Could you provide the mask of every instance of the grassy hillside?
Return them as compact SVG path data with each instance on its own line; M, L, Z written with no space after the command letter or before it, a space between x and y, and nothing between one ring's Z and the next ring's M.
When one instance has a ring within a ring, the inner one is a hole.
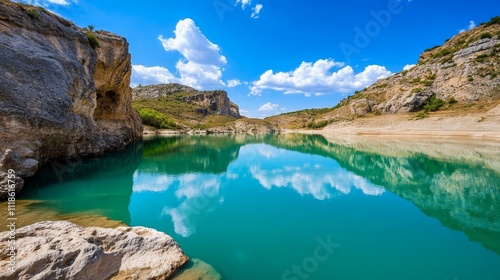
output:
M500 17L496 17L472 30L461 33L448 40L441 46L435 46L424 51L420 57L417 65L410 70L404 71L378 81L373 85L355 93L342 100L339 104L331 108L304 110L266 118L267 121L280 128L297 129L316 129L324 127L332 123L389 114L399 114L415 120L422 119L432 115L441 115L446 118L462 114L472 114L486 111L500 104Z
M191 128L198 129L202 129L225 125L226 124L236 120L236 118L229 116L210 114L204 115L196 112L196 110L199 106L178 100L173 97L171 98L164 98L150 99L134 100L132 105L139 113L144 124L157 128L174 129Z
M232 116L214 113L212 113L208 105L204 104L185 101L187 98L198 95L202 93L186 86L176 85L179 89L172 90L168 85L156 85L152 86L135 88L133 92L134 98L132 104L133 108L138 111L144 124L159 129L206 129L225 125L238 119ZM155 91L148 96L140 95L143 91L149 91Z

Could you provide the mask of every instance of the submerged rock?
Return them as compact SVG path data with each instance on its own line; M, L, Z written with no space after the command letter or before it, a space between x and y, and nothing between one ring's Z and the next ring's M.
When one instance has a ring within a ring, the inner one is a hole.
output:
M5 279L167 279L180 267L189 260L176 242L169 236L155 230L142 227L121 227L115 228L81 227L66 221L48 221L38 223L18 229L16 233L16 240L15 245L17 249L15 272L9 271L9 259L0 260L0 278ZM0 241L3 256L7 256L7 250L9 246L9 232L1 232Z
M221 275L210 265L198 259L192 259L183 266L170 280L194 280L192 279L201 280L218 280L222 279Z
M58 159L100 154L107 151L120 149L142 136L142 125L139 117L131 105L132 96L130 87L131 57L128 51L128 44L125 38L103 31L92 32L82 29L42 8L5 1L0 1L0 80L0 182L5 180L9 169L15 170L19 182L16 187L20 190L23 182L19 178L32 176L39 166ZM94 37L99 46L92 45L89 37ZM5 198L6 193L0 189L0 198Z

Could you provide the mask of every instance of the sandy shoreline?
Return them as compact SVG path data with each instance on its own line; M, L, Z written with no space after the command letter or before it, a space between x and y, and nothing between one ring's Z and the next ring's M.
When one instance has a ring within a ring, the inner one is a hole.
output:
M443 138L467 138L500 139L500 130L472 130L416 130L380 127L359 127L346 125L341 127L336 127L320 130L311 130L297 129L293 130L287 129L279 131L279 133L321 134L326 136L345 135L377 136L398 137L420 137ZM165 136L184 135L206 135L207 133L203 131L197 132L191 132L167 130L145 130L143 134L146 137L161 135Z
M388 115L365 118L359 118L353 121L347 122L340 122L329 125L322 130L309 131L305 130L299 130L294 132L307 133L315 133L327 135L335 135L339 134L348 135L399 136L438 137L482 138L487 139L500 139L500 105L482 114L467 114L455 116L436 113L429 117L418 120L412 119L410 115Z
M430 116L419 120L414 119L414 116L407 114L387 115L363 118L359 118L352 121L347 121L337 122L330 125L321 130L295 129L286 129L278 131L280 133L289 133L320 134L329 136L340 135L358 135L381 136L406 137L447 137L493 139L500 140L500 105L486 112L482 113L455 115L451 115L448 113L434 113ZM184 134L191 135L208 134L203 130L187 131L165 130L156 130L150 127L145 127L143 135L180 135Z
M282 132L287 133L316 134L320 134L326 136L334 136L338 135L347 136L353 136L357 135L362 136L374 136L402 138L401 137L407 138L411 137L426 138L470 138L493 139L500 140L500 131L476 131L454 130L445 131L429 130L405 130L378 128L369 128L365 129L361 128L352 127L350 128L319 130L287 130Z

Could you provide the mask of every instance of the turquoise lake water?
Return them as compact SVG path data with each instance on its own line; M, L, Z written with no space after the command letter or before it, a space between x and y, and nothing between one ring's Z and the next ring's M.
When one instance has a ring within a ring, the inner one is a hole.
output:
M93 212L135 226L139 225L155 228L172 236L189 256L209 263L226 279L248 280L265 279L437 279L441 280L500 279L500 160L498 146L471 144L412 143L368 140L360 143L327 140L321 135L293 135L258 136L183 136L151 138L131 146L121 152L99 158L64 163L43 169L28 182L20 198L42 200L42 206L63 213Z

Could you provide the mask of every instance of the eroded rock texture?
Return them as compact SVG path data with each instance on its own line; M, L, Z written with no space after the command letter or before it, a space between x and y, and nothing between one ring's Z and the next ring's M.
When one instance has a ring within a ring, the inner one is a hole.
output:
M95 49L91 47L86 31L63 19L40 8L0 0L0 182L6 180L7 169L14 169L19 177L31 177L39 166L63 158L102 154L107 151L121 149L129 143L142 137L142 125L138 115L131 106L131 90L129 86L131 71L131 60L126 39L104 31L93 32L99 44ZM3 188L0 192L0 198L5 198L5 193ZM22 186L22 180L18 178L18 191Z
M6 279L165 279L169 277L180 267L189 260L176 242L169 236L156 230L143 227L123 227L113 228L81 227L66 221L47 221L38 223L18 229L16 233L17 260L15 272L10 270L9 259L0 260L0 278ZM8 231L0 233L0 242L4 255L8 254L10 236Z

